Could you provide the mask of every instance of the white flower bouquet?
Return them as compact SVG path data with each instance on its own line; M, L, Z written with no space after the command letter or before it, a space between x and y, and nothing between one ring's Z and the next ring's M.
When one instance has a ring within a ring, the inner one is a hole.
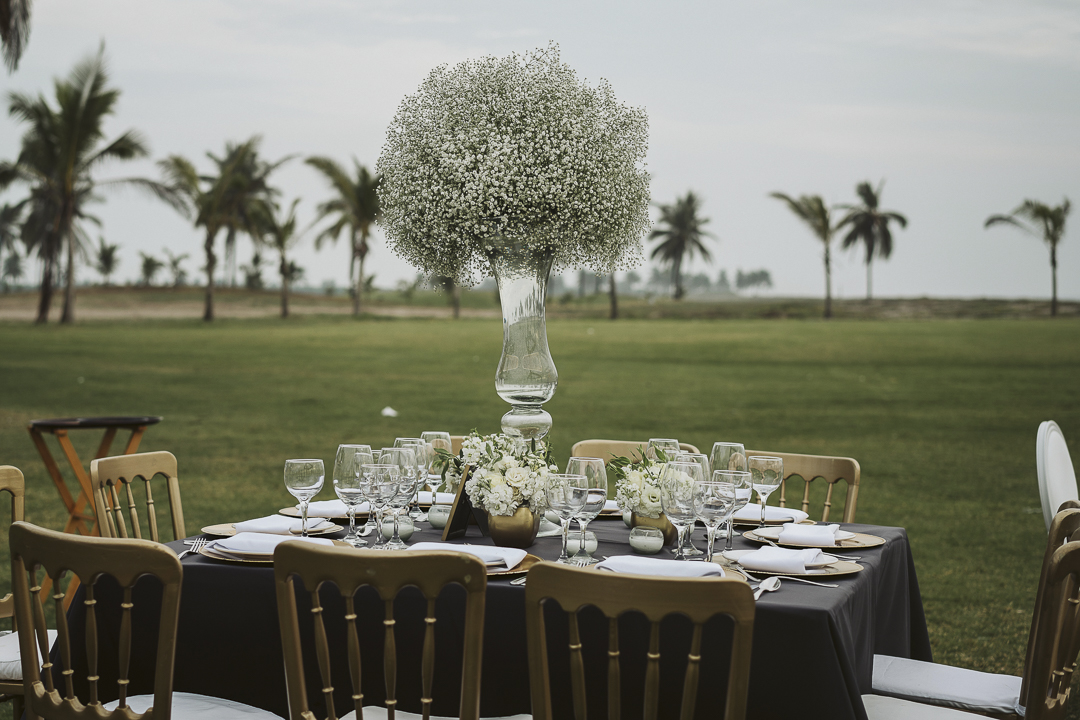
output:
M647 117L643 109L620 105L606 80L590 88L561 60L555 44L521 55L483 58L435 68L414 93L402 101L390 125L376 171L383 177L378 190L381 214L380 223L394 252L426 273L449 277L466 286L489 273L489 262L497 247L509 240L553 257L556 270L587 265L605 274L640 263L641 239L650 227L648 174L644 162L647 145Z
M544 505L548 474L559 470L553 462L546 444L539 440L531 442L504 434L480 436L474 432L464 440L460 457L462 463L473 468L464 488L473 506L486 511L493 516L512 516L519 507L537 508Z
M656 519L663 515L660 486L663 471L668 458L662 450L656 449L656 460L647 457L643 449L639 447L635 459L624 457L616 457L607 464L613 468L616 476L616 502L623 512L630 511L640 516ZM676 482L693 483L692 477L684 473L680 473L680 477L676 478Z

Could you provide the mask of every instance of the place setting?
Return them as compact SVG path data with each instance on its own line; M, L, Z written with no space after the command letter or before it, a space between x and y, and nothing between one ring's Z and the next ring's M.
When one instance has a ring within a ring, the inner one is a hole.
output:
M854 549L875 547L885 544L885 539L878 536L841 530L839 523L826 525L786 523L778 526L759 527L743 533L743 537L753 542L773 544L784 547L829 549L834 548Z

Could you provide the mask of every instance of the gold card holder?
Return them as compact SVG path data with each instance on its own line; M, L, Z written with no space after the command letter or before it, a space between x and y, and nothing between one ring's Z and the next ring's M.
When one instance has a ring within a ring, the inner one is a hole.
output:
M465 484L473 470L471 466L466 465L463 470L462 477L443 532L442 539L444 541L463 537L466 533L469 524L477 524L484 536L488 536L487 520L486 513L472 506L470 499L464 490Z

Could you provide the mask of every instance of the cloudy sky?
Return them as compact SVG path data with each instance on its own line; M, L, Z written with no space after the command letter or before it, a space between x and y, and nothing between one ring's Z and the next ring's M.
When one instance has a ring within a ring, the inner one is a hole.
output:
M149 138L154 158L180 152L208 170L205 153L261 133L267 157L320 154L374 165L396 105L436 66L486 54L503 55L557 42L565 60L590 82L606 77L622 101L648 110L653 200L665 204L691 188L701 196L716 239L712 264L695 263L694 271L770 269L777 295L818 295L823 285L820 244L769 192L821 194L829 203L853 202L856 182L885 180L883 205L906 214L911 225L896 235L892 259L873 265L876 296L979 296L1042 297L1049 293L1049 256L1042 242L1007 228L982 229L987 215L1011 210L1027 197L1058 204L1065 195L1080 200L1080 7L1075 2L914 0L884 4L857 1L659 2L522 1L366 2L350 0L35 0L29 48L16 74L0 74L4 89L41 92L105 40L113 83L124 91L109 134L135 127ZM160 254L163 247L191 254L190 271L200 264L201 235L170 208L137 194L116 194L98 209L107 241L122 245L121 278L137 276L139 250ZM328 191L313 170L294 159L275 176L286 200L300 196L305 220ZM313 250L310 241L296 252L312 284L347 282L346 245ZM1061 296L1080 299L1080 213L1075 213L1058 255ZM834 291L844 298L866 292L861 251L838 252ZM380 236L370 257L377 284L387 287L415 272L387 250ZM10 118L0 118L0 158L17 155L21 130ZM101 177L156 173L152 160L105 168ZM241 245L241 264L251 255L246 239Z

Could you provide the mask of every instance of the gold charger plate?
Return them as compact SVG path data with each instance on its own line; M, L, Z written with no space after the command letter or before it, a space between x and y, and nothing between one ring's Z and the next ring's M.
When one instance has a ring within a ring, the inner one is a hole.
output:
M273 565L273 560L272 556L268 559L250 559L228 558L218 556L208 552L205 546L197 552L202 556L216 561L236 564ZM334 545L346 547L351 547L349 544L337 539L330 539Z
M736 526L756 526L760 525L760 520L750 520L750 521L735 519L733 524ZM777 526L792 522L792 520L784 519L779 519L775 520L766 520L765 525L768 526ZM816 524L814 521L807 518L798 523L811 525Z
M809 579L840 576L855 574L860 572L865 568L857 563L848 561L842 561L838 560L832 564L803 573L780 573L758 570L752 570L748 569L745 571L757 576L801 577Z
M777 541L772 541L779 546L793 548L815 548L824 550L835 549L856 549L877 547L885 544L886 540L880 537L855 532L853 537L838 541L836 545L799 545ZM748 540L766 545L769 541L760 537L753 531L745 531L742 536Z
M527 554L520 563L511 569L505 570L494 570L488 569L487 573L489 577L512 577L526 574L531 567L544 561L537 556L531 554Z
M220 537L230 537L236 535L235 523L224 523L203 527L201 531L203 534L212 535ZM331 527L316 531L309 530L309 535L316 536L330 534L343 530L343 528L331 522ZM294 533L298 538L301 533Z
M613 510L602 510L594 520L622 520L623 515L621 511L617 509Z
M723 578L715 578L718 579L735 579L744 582L750 582L744 573L730 563L723 560L719 554L715 554L713 562L721 566L725 574ZM588 569L594 569L598 566L596 564L588 566Z
M301 516L299 509L295 507L288 507L279 510L279 514L289 517L300 518ZM357 522L367 522L369 512L355 512L355 518ZM348 514L339 515L321 518L328 520L348 520ZM428 506L422 504L420 507L426 510ZM309 521L316 518L309 515Z

